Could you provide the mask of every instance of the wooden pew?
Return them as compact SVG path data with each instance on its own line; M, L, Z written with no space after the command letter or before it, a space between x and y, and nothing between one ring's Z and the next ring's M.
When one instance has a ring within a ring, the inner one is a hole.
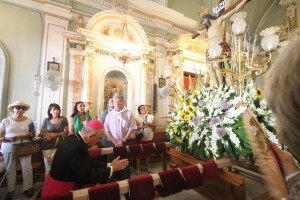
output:
M205 182L202 187L194 188L194 190L204 197L208 199L215 200L234 199L241 200L246 199L246 193L245 189L244 178L239 175L223 169L224 170L219 170L219 180ZM167 152L171 157L171 163L173 163L177 166L180 167L192 164L196 164L200 162L191 156L188 155L171 148ZM218 161L215 162L218 163Z

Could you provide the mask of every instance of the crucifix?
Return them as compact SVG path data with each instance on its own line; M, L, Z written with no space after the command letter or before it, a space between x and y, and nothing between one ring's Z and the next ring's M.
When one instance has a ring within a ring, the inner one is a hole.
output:
M208 9L203 10L203 13L200 13L199 16L201 21L199 22L204 25L192 35L192 39L193 39L199 36L202 32L207 31L208 36L208 39L210 39L209 37L213 37L214 36L209 36L209 29L214 29L215 32L217 28L217 30L218 32L223 35L224 31L222 26L223 21L224 21L236 12L243 6L248 2L252 0L239 0L236 2L227 9L226 10L222 9L219 11L219 15L217 17L207 13ZM220 2L220 4L218 5L224 4L224 1Z
M216 52L220 52L219 56L223 50L220 44L226 42L226 40L224 28L224 24L225 20L235 13L250 0L239 0L227 9L226 11L221 8L224 7L225 2L221 2L217 8L219 8L219 14L217 17L207 13L208 9L204 10L199 16L201 21L202 27L194 33L192 37L193 39L206 32L207 33L208 43L209 46L207 51L208 53L208 57L213 59L207 59L214 61L208 63L208 70L210 78L210 88L216 88L222 85L223 81L223 75L219 68L219 62L217 61L218 57L214 56Z

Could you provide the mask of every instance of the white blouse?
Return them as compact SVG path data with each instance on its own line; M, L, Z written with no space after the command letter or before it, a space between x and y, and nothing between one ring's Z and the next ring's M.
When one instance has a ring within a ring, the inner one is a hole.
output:
M144 123L142 122L148 121L146 122L150 124L153 123L154 117L155 116L151 115L148 114L143 116L142 115L138 115L136 118L136 119L138 126L140 126ZM143 138L140 140L145 141L153 140L154 132L152 128L148 126L149 127L145 127L144 130Z
M9 117L4 119L3 119L0 124L0 133L2 133L5 129L5 137L12 137L21 136L25 136L29 134L29 124L33 123L31 122L33 121L29 118L28 118L25 120L20 122L16 122ZM3 142L1 145L1 152L4 153L8 153L13 151L13 144L22 142L19 139L18 141L10 142ZM24 139L23 142L29 141L28 139Z

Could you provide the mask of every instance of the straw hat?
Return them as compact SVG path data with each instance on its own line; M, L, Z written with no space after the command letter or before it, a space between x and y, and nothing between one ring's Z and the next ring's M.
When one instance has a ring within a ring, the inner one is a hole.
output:
M7 107L8 111L13 112L13 108L16 106L21 106L25 107L24 111L27 111L30 107L31 106L26 103L22 101L16 101L14 102Z

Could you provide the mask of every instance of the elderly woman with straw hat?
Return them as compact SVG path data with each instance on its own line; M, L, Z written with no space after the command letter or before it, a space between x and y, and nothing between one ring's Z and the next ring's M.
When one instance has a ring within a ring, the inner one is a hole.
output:
M24 102L20 101L16 101L9 105L7 110L13 113L11 117L8 117L2 120L0 124L0 131L2 143L1 147L1 151L3 155L5 164L7 179L8 192L5 199L8 200L13 198L14 193L16 186L16 160L17 158L14 152L13 144L20 143L22 138L24 142L29 141L28 139L34 137L34 127L32 119L29 118L23 115L30 107L29 105ZM34 194L33 185L33 174L31 162L31 155L29 156L24 156L19 158L22 170L23 178L23 191L27 196L27 198L31 198Z

